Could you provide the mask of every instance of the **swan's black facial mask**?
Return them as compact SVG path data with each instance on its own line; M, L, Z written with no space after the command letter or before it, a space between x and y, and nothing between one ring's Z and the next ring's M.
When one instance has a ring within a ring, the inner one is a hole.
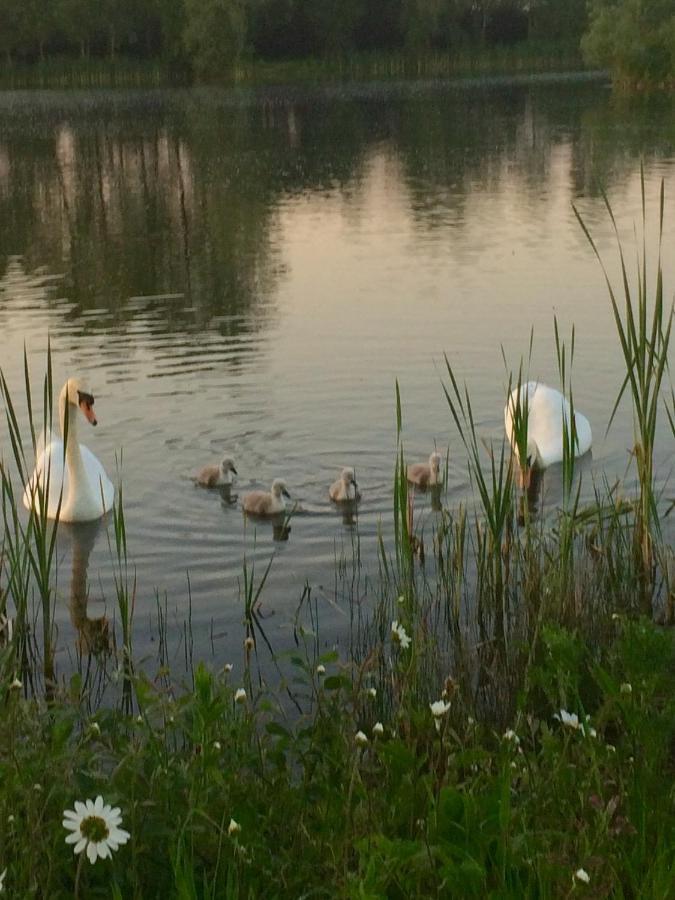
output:
M97 421L96 416L93 410L94 402L94 397L89 393L78 391L78 403L80 408L87 419L93 426L97 426Z

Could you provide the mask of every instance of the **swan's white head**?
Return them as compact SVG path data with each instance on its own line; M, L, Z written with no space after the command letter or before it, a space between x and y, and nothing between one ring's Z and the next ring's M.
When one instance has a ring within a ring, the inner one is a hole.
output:
M63 414L66 402L71 406L77 407L81 410L85 417L93 426L97 426L97 419L93 409L94 405L94 397L86 381L80 378L69 378L65 384L61 392L61 401L60 406Z
M342 482L347 486L351 484L358 487L355 477L354 469L350 467L346 467L342 469L341 478Z
M285 482L281 479L275 479L272 485L272 494L276 497L280 499L282 495L290 499L290 495L286 487Z
M221 473L225 477L229 473L238 474L233 461L229 456L224 456L220 464Z

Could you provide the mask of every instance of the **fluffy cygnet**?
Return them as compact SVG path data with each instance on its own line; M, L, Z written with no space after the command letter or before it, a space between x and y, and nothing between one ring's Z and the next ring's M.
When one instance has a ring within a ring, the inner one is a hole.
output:
M329 493L330 499L336 502L345 501L358 501L361 497L352 467L343 468L339 479L332 484L329 489Z
M201 469L196 478L198 484L208 488L226 485L231 485L233 481L233 474L236 475L237 471L231 458L226 455L219 465L209 465Z
M284 512L286 508L285 498L290 498L290 495L286 488L285 482L280 479L274 479L270 492L267 492L258 490L250 492L244 495L242 503L245 512L261 516L272 516Z
M424 463L412 464L407 467L407 478L409 482L421 488L425 488L442 483L440 469L442 459L440 454L435 451L430 454L428 463Z

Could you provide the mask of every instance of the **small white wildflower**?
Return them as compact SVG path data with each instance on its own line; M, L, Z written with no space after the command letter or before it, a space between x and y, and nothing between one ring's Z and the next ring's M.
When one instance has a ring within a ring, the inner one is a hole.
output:
M617 612L613 613L611 617L613 621L618 621L620 618L620 616Z
M138 725L142 725L143 723L143 717L139 714L136 719L136 722Z
M244 644L245 649L248 653L249 652L255 647L254 639L250 636L245 639Z
M169 715L167 720L169 724L174 724L175 720L173 715Z
M622 683L620 686L620 693L623 694L628 695L632 693L632 685L629 683Z
M512 761L510 764L511 769L514 769L514 771L517 767L517 765L515 761Z
M324 665L321 664L317 665L316 670L317 675L321 676L325 674L326 673L326 669Z
M85 851L92 866L98 858L102 859L111 858L112 852L128 841L130 834L119 827L122 821L120 809L104 803L100 794L95 801L88 800L84 803L76 801L73 810L64 810L63 827L70 832L65 839L67 844L74 844L74 853L78 854Z
M364 746L368 744L368 738L363 731L358 730L355 736L355 740L358 745Z
M228 663L223 666L223 673L228 674L232 671L233 667L232 663Z
M8 817L7 822L10 824L14 823L15 819L14 815L10 814Z
M611 744L607 744L606 746L609 752L616 753L616 748L615 746Z
M505 740L514 743L517 747L520 743L520 740L515 731L511 729L509 729L504 733L503 738Z
M240 688L236 691L234 699L236 703L245 703L247 695L245 689Z
M597 737L597 732L595 728L591 727L589 729L589 735L592 739Z
M554 718L561 722L565 726L574 730L581 731L581 733L585 735L585 729L583 723L580 722L576 713L570 713L565 710L561 709L559 714L555 714Z
M407 649L411 644L411 640L406 631L403 625L396 620L393 620L391 627L391 637L393 641L398 643L403 650Z
M445 702L442 699L429 704L431 712L434 718L434 722L437 732L440 732L441 728L441 719L449 710L451 706L451 702Z
M374 699L377 695L377 689L374 687L372 687L367 690L368 695Z
M23 686L21 681L16 677L13 680L10 685L10 690L21 690Z
M469 716L467 719L467 723L470 727L471 726L475 724L475 721L473 717Z
M241 832L241 828L240 824L236 822L232 817L228 826L228 835L232 836Z
M405 599L404 595L399 595L398 599L397 597L397 601L399 604L403 604L405 603Z
M429 704L432 715L436 718L439 718L443 716L448 712L451 707L451 703L439 700Z
M574 873L573 880L577 880L586 884L590 883L590 875L582 868L580 868Z
M41 784L37 783L36 782L33 786L33 790L37 793L41 793L43 789Z
M373 728L373 735L380 736L384 734L384 725L380 722L376 722Z
M221 749L221 745L219 741L214 741L213 746L213 747L216 751L220 751Z

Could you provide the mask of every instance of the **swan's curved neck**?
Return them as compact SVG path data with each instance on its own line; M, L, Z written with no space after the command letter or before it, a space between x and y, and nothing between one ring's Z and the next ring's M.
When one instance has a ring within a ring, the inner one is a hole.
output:
M62 391L59 405L59 409L61 433L64 441L66 461L70 477L69 492L69 497L74 496L77 491L82 491L87 483L86 473L78 439L78 408L68 402L67 388ZM64 497L64 505L69 499ZM66 433L66 415L67 417L67 436Z

